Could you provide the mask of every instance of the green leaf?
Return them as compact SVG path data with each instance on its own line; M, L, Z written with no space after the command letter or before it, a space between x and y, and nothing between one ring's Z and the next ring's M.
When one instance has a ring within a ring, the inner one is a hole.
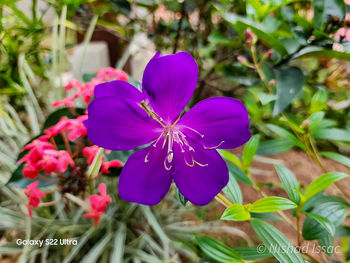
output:
M349 226L345 226L341 225L342 226L338 226L336 229L335 237L349 237L350 235L350 228ZM236 250L238 253L240 252Z
M204 253L208 256L217 261L223 263L228 263L241 262L242 257L235 251L231 248L228 247L224 244L208 237L201 236L201 237L197 236L196 241L199 246Z
M126 235L126 228L125 224L121 224L118 229L115 233L115 236L113 246L113 250L111 254L110 255L110 262L117 263L122 263L123 261L125 243Z
M276 70L276 86L278 99L276 100L273 111L273 115L275 116L281 113L287 106L291 104L294 99L301 94L304 83L305 78L303 72L297 67L291 67L283 67Z
M300 200L300 198L299 194L297 190L298 188L300 191L300 187L299 183L292 172L286 167L280 164L275 164L275 168L282 183L282 185L288 196L291 200L297 204L299 204Z
M327 106L327 93L325 89L321 89L317 91L312 98L311 102L310 111L311 114L314 113L318 112L326 108Z
M229 162L225 163L227 164L229 171L238 181L242 182L251 186L253 185L253 182L251 180L241 169Z
M242 195L241 190L234 176L230 173L229 174L229 181L225 188L224 187L223 192L235 203L242 204L243 199Z
M329 196L324 196L320 202L313 208L311 212L322 217L327 219L329 221L336 227L340 225L346 217L349 206L350 205L340 198ZM304 238L312 240L317 239L323 250L329 255L331 255L334 249L333 246L333 237L318 221L308 216L304 222L303 229L303 234Z
M350 142L350 132L346 130L335 128L326 128L324 129L314 130L311 134L314 138L319 139L333 140L337 141L341 141Z
M264 105L265 105L272 101L274 101L278 99L277 95L271 94L261 92L260 91L257 95L263 106Z
M255 232L263 242L267 249L279 262L284 263L302 263L304 262L301 256L297 250L296 250L292 244L281 232L271 225L265 222L258 219L251 220L251 224Z
M335 16L339 18L341 21L345 16L346 12L346 8L345 4L343 0L313 0L314 20L314 27L319 30L323 31L326 25L329 18L329 16Z
M306 150L306 148L304 144L294 135L290 132L286 130L285 129L273 124L267 124L266 126L275 133L280 136L288 140L294 144L294 145L299 147L300 148L304 150Z
M311 57L328 58L334 58L334 59L350 61L350 53L346 52L342 52L333 50L324 49L320 47L307 47L303 49L294 56L293 57L294 59L301 58Z
M269 155L281 153L287 151L292 148L294 147L294 143L292 141L284 139L275 139L273 140L267 140L259 143L259 148L258 146L257 154L264 155Z
M98 258L102 255L104 249L109 243L112 237L112 234L110 233L106 235L105 236L105 237L97 242L98 243L94 243L94 245L89 251L82 259L81 262L84 263L92 263L97 262Z
M306 188L304 196L306 200L310 199L311 197L320 192L326 189L330 185L336 181L337 181L346 177L348 177L348 175L340 172L331 172L333 173L328 173L321 176L316 179Z
M233 26L235 30L239 33L242 39L244 38L244 32L247 28L251 28L253 32L257 35L258 38L262 40L268 45L283 55L287 55L289 53L283 44L283 43L269 33L267 33L263 26L255 22L248 18L236 15L237 14L229 13L224 13L223 16L224 19Z
M260 135L256 135L252 137L251 138L246 144L245 144L243 152L242 161L245 167L250 167L251 163L252 163L253 159L258 147L260 138Z
M252 218L264 219L274 221L283 221L283 219L274 213L273 212L265 213L254 213L252 212L250 213Z
M234 250L241 255L242 255L243 259L248 261L252 261L260 259L264 259L273 257L273 255L269 253L269 251L264 247L260 247L233 247Z
M327 231L330 235L334 236L335 232L335 227L333 223L326 218L319 215L318 214L308 213L303 213L310 217L321 225L322 229ZM314 236L309 232L305 231L305 233L304 234L304 229L307 229L307 226L305 227L303 227L303 237L308 240L316 239L320 237L316 236ZM308 222L309 221L305 221L306 223L307 224ZM312 228L315 229L317 228Z
M319 112L313 113L308 119L310 123L310 128L308 129L312 132L316 130L320 129L320 125L324 117L325 113L326 112L321 111Z
M338 153L332 152L319 152L319 154L326 157L334 160L348 167L350 167L350 158Z
M246 207L240 204L232 204L225 210L221 217L221 220L241 221L245 221L250 219L250 214L246 208Z
M250 205L248 209L250 212L259 213L273 212L283 210L292 209L297 207L297 205L293 202L285 198L280 197L276 196L268 196L270 197L265 197L256 201L252 204Z
M223 158L231 162L235 165L240 168L242 168L241 162L239 158L235 155L226 150L223 150L219 149L218 151L222 157Z
M334 248L334 238L329 234L327 234L318 239L318 241L323 251L329 256L331 256L333 253L335 249Z
M176 188L176 194L177 198L183 206L187 206L186 205L188 201L189 200L185 198L181 193L177 187Z

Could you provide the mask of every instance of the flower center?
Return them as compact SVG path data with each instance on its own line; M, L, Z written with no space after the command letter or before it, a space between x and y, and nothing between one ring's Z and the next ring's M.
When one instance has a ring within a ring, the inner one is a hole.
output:
M195 160L193 156L195 152L194 148L191 146L186 138L186 135L182 131L183 129L187 129L191 131L200 136L202 143L203 148L207 150L214 149L218 148L224 141L220 142L217 146L213 147L205 147L203 140L204 136L196 130L187 126L181 125L181 129L175 124L180 120L180 116L173 124L169 125L165 124L160 116L155 113L150 107L150 106L143 101L139 104L146 112L150 117L154 119L164 127L163 131L159 137L152 142L152 147L145 157L145 164L150 160L148 158L153 149L153 147L156 148L163 138L162 145L162 149L167 149L167 153L164 162L164 166L166 170L170 170L173 166L171 164L173 160L174 154L173 148L175 142L179 146L182 155L187 166L192 167L196 164L202 167L209 165L207 164L203 164ZM190 159L190 161L187 160Z

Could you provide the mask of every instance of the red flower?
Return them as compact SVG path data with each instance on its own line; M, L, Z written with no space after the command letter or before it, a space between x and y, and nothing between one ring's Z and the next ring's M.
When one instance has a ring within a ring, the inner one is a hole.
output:
M29 218L30 216L32 219L32 208L38 207L38 206L40 202L40 198L42 198L46 196L46 194L40 191L37 187L39 183L39 181L35 181L27 186L24 190L25 195L28 197L28 202L26 206L27 206Z
M107 208L108 205L111 201L111 197L107 194L106 189L106 185L102 183L101 183L98 188L100 193L99 195L93 195L89 197L89 201L91 206L91 210L88 214L84 214L84 218L90 218L94 220L94 228L95 226L96 228L99 223L102 216Z

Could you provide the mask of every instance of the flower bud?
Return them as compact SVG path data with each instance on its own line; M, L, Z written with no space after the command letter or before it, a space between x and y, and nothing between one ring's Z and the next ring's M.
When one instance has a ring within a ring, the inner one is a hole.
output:
M310 122L307 118L306 120L304 120L300 126L301 128L308 132L310 127Z
M246 29L244 33L245 39L246 44L250 47L254 45L257 41L257 37L249 27L248 29Z
M264 59L268 59L272 56L273 52L271 49L267 51L266 51L263 56Z
M237 57L237 59L240 63L244 64L244 65L248 63L248 61L246 57L240 55L240 56Z
M275 79L271 79L268 83L269 86L274 87L276 84L276 80Z

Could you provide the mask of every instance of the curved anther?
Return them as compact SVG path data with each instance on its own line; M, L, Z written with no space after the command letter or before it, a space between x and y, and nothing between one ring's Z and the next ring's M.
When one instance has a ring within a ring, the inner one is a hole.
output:
M224 142L225 141L221 141L217 146L211 147L207 147L204 145L204 141L202 139L202 144L204 148L204 149L209 150L216 149L221 146Z
M165 158L164 161L164 165L165 169L169 171L172 167L173 166L168 167L167 164L167 158Z
M145 157L144 161L146 164L149 160L148 157L150 154L152 150L152 148L147 154Z
M208 166L208 164L202 164L193 159L193 162L198 165L202 167Z
M189 164L186 159L185 154L183 154L185 163L186 163L186 165L190 167L194 167L194 163L195 165L193 158L192 159L192 164Z

